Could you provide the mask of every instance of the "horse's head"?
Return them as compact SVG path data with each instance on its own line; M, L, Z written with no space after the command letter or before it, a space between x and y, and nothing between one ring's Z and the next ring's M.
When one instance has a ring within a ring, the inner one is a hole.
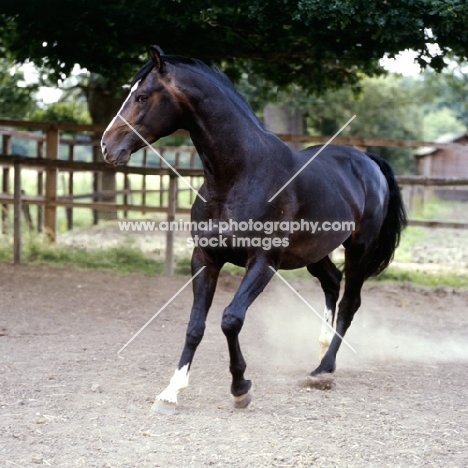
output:
M146 142L152 143L164 136L171 134L180 127L180 119L182 112L182 108L176 97L176 90L173 73L164 61L164 55L161 49L155 45L150 48L151 59L136 75L133 81L130 93L117 114L104 132L101 143L103 155L106 162L116 165L128 162L132 153L145 146Z

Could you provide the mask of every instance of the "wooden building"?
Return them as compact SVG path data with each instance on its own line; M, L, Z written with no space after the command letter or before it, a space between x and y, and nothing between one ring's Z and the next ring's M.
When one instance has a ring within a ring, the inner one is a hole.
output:
M437 143L453 143L453 145L442 148L425 147L421 148L415 152L416 157L417 173L429 177L452 178L468 178L468 132L461 134L448 134L441 137L436 140ZM434 194L441 198L451 200L468 200L468 188L461 187L450 189L435 189Z

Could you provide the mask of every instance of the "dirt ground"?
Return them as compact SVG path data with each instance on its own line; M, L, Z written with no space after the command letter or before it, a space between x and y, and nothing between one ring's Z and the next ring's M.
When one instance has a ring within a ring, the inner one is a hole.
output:
M194 361L189 388L181 395L176 415L167 416L150 412L155 395L165 388L175 368L182 347L191 300L191 289L187 288L118 356L117 352L189 278L150 277L45 267L0 265L0 466L110 467L375 467L468 467L468 290L430 289L403 284L368 284L363 291L363 304L346 336L357 352L341 347L333 389L323 391L300 386L304 378L317 364L320 321L281 281L274 281L249 310L240 341L248 364L247 375L254 383L254 399L248 410L234 410L230 403L227 347L219 325L222 311L231 298L240 278L226 274L220 281L204 339ZM323 311L323 297L316 282L299 280L291 283L317 310Z

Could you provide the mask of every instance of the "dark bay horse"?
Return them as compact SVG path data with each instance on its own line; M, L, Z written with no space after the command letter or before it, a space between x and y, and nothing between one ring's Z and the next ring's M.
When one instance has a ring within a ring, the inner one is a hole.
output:
M324 324L320 335L321 361L311 376L318 378L334 373L337 352L361 302L360 293L365 280L382 272L391 260L406 222L404 207L392 169L383 159L350 147L333 145L312 147L294 153L278 138L264 127L224 74L195 59L163 54L155 45L151 50L151 59L134 77L130 94L103 135L102 149L105 160L114 165L127 163L132 153L150 143L179 129L189 132L203 164L205 181L192 208L192 220L199 226L211 220L212 229L194 228L191 236L206 239L205 244L195 246L191 260L194 299L182 355L169 385L156 399L154 409L164 411L175 408L178 393L188 385L190 367L196 350L203 337L207 314L212 302L220 270L226 262L245 267L245 275L232 301L223 311L221 328L227 340L232 378L231 393L236 407L246 407L250 401L251 381L244 378L246 367L238 339L248 308L279 269L294 269L305 267L320 283L325 295ZM341 244L345 249L345 285L336 320L336 330L332 330L342 274L328 255ZM241 245L238 241L241 223L249 231ZM215 239L223 241L218 244L207 241Z

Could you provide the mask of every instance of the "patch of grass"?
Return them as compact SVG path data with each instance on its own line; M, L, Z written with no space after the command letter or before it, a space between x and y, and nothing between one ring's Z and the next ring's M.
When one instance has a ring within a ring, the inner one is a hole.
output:
M133 245L124 245L108 248L85 248L73 246L58 246L44 243L37 239L33 238L23 246L22 259L24 263L57 265L62 266L74 266L79 268L111 271L124 274L135 273L150 275L160 274L164 269L164 264L152 258ZM2 241L0 245L0 261L12 262L13 258L11 242Z
M395 253L395 260L399 262L410 262L412 258L412 252L415 245L418 244L423 243L427 238L429 234L429 230L427 228L414 226L408 226L402 233L400 243Z
M33 237L23 245L22 259L24 263L41 264L48 264L56 266L70 266L88 269L110 271L122 274L137 273L149 275L156 275L164 272L164 263L156 260L129 242L123 245L107 248L85 248L73 246L60 246L44 243L37 237ZM377 282L408 282L433 287L443 286L468 288L468 275L445 271L433 272L406 269L392 264L384 273L370 281ZM0 242L0 262L13 262L13 247L11 239L3 238ZM306 269L301 269L288 271L282 270L281 275L289 281L300 279L305 280L313 279ZM420 238L419 228L412 228L402 242L400 257L405 257L405 249ZM175 274L191 276L190 260L187 256L176 261ZM236 275L244 275L244 269L227 263L223 268L223 272L227 272Z
M414 217L420 219L447 219L450 215L452 211L452 204L449 203L436 197L431 197L431 199L427 201L421 209L417 210Z
M398 267L391 264L382 274L369 280L373 282L410 282L416 284L433 287L438 287L443 286L468 288L468 275L461 275L445 271L437 272L428 272L417 270L411 270ZM312 277L305 267L297 270L280 270L280 275L288 281L301 280L312 280ZM176 274L185 275L191 275L190 262L189 258L178 259L176 270ZM230 273L234 275L244 275L246 269L230 264L224 264L222 271ZM412 241L412 238L417 239L417 234L416 232L406 239L409 245ZM415 231L420 228L414 228Z
M449 219L453 215L454 209L457 206L457 202L451 202L437 198L438 197L433 197L425 204L420 217L423 219Z
M413 213L410 213L410 218L413 219L427 220L456 221L468 221L466 208L467 206L466 202L462 201L443 200L436 196L432 196L425 202L423 206L418 209L415 209Z
M184 258L176 260L176 264L174 270L175 274L181 275L185 275L190 276L191 274L191 262L190 258Z
M450 287L459 287L468 288L468 275L462 275L445 271L441 272L428 272L417 270L408 270L391 266L377 277L371 280L378 282L382 281L405 282L405 281L421 285L433 287L445 286Z
M8 241L4 238L3 237L0 243L0 261L3 262L12 262L13 260L13 243Z
M410 282L414 284L422 285L432 287L438 287L442 286L458 288L468 288L468 275L461 275L445 271L437 272L428 272L416 270L411 270L400 268L395 266L391 266L377 277L369 279L372 282ZM296 279L308 280L313 279L304 267L303 269L287 271L280 271L280 274L287 280L298 280Z

